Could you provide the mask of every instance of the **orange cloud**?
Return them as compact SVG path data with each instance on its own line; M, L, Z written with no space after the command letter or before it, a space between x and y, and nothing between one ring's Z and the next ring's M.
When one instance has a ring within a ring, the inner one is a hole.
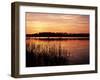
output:
M89 33L89 15L84 15L68 14L58 14L42 13L33 13L27 12L26 15L26 33L29 34L41 32L60 32L75 33Z

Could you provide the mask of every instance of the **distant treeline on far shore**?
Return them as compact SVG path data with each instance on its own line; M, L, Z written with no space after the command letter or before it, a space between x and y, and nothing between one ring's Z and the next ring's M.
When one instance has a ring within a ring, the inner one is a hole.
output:
M26 37L89 37L89 34L87 33L60 33L56 32L58 33L48 32L39 32L41 33L28 34L26 34Z

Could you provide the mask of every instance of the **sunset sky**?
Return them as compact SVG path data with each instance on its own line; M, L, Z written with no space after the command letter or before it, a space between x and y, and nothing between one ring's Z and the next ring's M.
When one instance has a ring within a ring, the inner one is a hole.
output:
M26 15L26 34L32 34L42 32L61 32L66 33L64 32L69 33L89 33L89 16L87 15L83 15L67 14L58 14L42 13L33 13L27 12Z

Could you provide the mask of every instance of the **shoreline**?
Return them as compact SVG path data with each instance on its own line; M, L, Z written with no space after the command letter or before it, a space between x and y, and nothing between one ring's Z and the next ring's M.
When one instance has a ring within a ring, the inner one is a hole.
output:
M26 37L26 39L30 39L41 40L89 40L89 37Z

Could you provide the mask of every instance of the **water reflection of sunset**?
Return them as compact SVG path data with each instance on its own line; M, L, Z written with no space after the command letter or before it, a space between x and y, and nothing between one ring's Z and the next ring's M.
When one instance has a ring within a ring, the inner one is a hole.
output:
M70 14L52 14L46 13L48 14L44 13L33 13L27 12L26 15L26 33L29 34L41 32L60 32L75 33L89 33L89 16L87 15L78 15L72 14L74 15Z
M27 67L33 67L34 65L37 66L44 66L42 65L47 66L54 65L58 66L56 65L72 65L85 64L89 64L89 40L54 40L50 41L46 40L40 40L28 39L26 40L27 50L27 54L31 55L29 56L31 57L27 58L31 60L27 61L27 65L28 63ZM38 60L36 61L36 63L34 59ZM34 55L37 55L35 58ZM32 56L33 54L33 58ZM32 64L29 64L30 63Z

